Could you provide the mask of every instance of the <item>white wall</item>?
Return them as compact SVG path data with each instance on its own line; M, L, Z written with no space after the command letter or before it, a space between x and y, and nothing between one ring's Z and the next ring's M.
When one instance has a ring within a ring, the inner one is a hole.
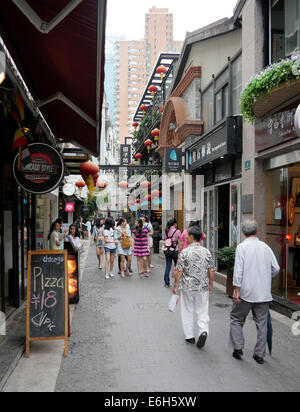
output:
M191 52L186 65L185 71L191 66L202 66L202 72L201 87L203 91L211 82L213 74L218 74L228 62L228 57L233 57L242 47L242 30L238 28L238 30L196 43L192 47Z

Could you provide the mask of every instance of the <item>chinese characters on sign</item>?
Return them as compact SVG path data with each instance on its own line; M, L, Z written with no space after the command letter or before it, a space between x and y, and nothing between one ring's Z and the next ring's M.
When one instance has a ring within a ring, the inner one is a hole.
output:
M121 166L129 166L131 162L132 155L131 150L131 146L129 145L121 145L121 157L120 155L121 161Z
M297 137L295 121L296 108L294 104L293 106L288 107L288 109L274 114L267 117L260 121L258 120L256 124L256 151L259 152L272 147L293 139Z

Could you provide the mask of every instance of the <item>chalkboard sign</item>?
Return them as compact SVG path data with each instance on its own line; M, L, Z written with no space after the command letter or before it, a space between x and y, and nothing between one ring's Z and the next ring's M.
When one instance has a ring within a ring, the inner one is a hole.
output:
M37 252L29 252L28 265L27 304L27 327L26 350L26 356L29 357L29 343L34 341L49 340L65 340L65 356L67 356L68 324L69 320L68 293L68 278L67 255L67 251L41 251Z

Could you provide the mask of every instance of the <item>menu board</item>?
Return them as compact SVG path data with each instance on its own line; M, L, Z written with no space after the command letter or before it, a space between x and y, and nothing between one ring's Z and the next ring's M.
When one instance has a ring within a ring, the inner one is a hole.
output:
M26 349L26 356L29 357L29 343L34 341L47 340L65 340L65 356L67 356L67 346L69 322L68 283L67 251L44 251L34 252L29 252L28 265L27 302L27 326Z

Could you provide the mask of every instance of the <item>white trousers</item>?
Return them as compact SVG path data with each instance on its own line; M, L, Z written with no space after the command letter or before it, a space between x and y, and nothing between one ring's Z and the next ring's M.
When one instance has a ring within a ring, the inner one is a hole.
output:
M207 332L209 335L209 324L210 320L209 315L209 292L187 292L181 291L180 297L181 305L181 316L185 339L189 339L196 338L200 337L202 333ZM198 330L198 336L195 335L195 321L196 319Z

